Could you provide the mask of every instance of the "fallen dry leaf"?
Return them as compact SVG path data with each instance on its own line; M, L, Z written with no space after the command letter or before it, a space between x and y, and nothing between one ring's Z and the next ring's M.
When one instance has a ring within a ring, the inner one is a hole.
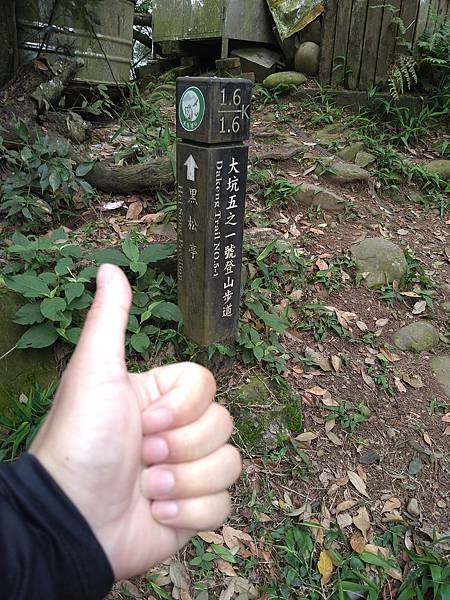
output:
M159 213L148 214L144 216L140 219L140 222L146 224L156 224L164 222L165 214L164 212L157 212Z
M367 324L362 321L356 321L356 324L359 329L364 332L366 332L368 329Z
M315 386L313 387L306 390L306 391L311 394L317 396L322 397L326 395L328 391L319 386Z
M424 384L420 376L418 375L411 374L402 372L400 375L403 381L410 385L412 387L416 389L424 388Z
M367 543L366 539L364 538L362 534L358 531L353 534L350 539L350 544L352 548L355 552L360 553L364 551L366 547Z
M358 501L354 500L347 500L339 503L336 507L336 515L337 515L342 512L349 510L358 504Z
M450 423L450 413L448 413L442 417L442 421L445 423Z
M425 442L431 447L432 445L432 441L428 433L429 432L424 432L423 437Z
M220 545L224 543L224 539L223 536L214 532L210 532L206 531L207 532L200 532L198 535L202 540L209 544L216 544Z
M365 482L362 479L356 472L352 471L347 471L348 476L350 480L350 481L357 491L368 498L369 498Z
M135 220L139 217L143 210L143 204L139 199L138 201L131 203L127 211L126 218L130 220Z
M444 435L446 436L450 436L450 426L447 426L445 430L444 431Z
M394 377L394 384L399 392L402 393L406 393L407 390L405 386L398 377Z
M320 367L323 371L328 372L332 370L332 365L331 367L330 361L325 355L312 349L307 347L305 350L305 356L314 364Z
M379 350L380 354L390 362L397 362L401 360L399 356L395 354L385 347L380 347Z
M318 434L317 434L313 432L305 432L295 437L294 439L299 442L309 442L314 440L318 438Z
M365 370L362 367L361 370L361 374L363 379L365 383L369 388L374 389L376 388L376 386L375 382L371 376L367 374Z
M338 373L341 367L341 359L339 356L333 355L331 358L331 362L334 370Z
M317 566L318 570L322 577L322 584L325 585L330 581L334 568L333 563L329 555L326 550L322 550L320 554L319 560Z
M353 521L351 515L348 513L341 513L337 516L336 520L340 528L343 529L352 525Z
M418 301L420 302L416 302L413 308L412 313L413 315L417 315L423 313L426 309L427 306L426 301Z
M336 425L336 423L335 419L330 419L326 421L325 426L325 432L327 433L333 430Z
M230 563L225 561L221 559L220 559L216 561L216 565L219 571L224 574L231 577L235 577L238 575L237 574L233 567Z
M383 318L385 319L378 319L375 324L377 328L381 328L387 325L389 321L387 318Z
M342 440L335 434L331 431L327 431L329 432L326 432L326 435L331 442L335 445L340 446L343 444Z
M225 543L229 549L233 548L237 545L237 541L252 542L252 538L250 534L234 528L230 526L225 525L222 530L223 540L224 538Z
M362 535L367 539L367 533L371 527L369 515L367 510L363 505L359 510L357 514L353 518L353 522L357 528L361 531Z
M319 270L320 271L325 271L329 269L329 267L328 265L323 259L319 258L315 263Z
M398 498L394 497L386 501L382 509L382 514L385 513L392 512L392 511L401 507L401 502Z

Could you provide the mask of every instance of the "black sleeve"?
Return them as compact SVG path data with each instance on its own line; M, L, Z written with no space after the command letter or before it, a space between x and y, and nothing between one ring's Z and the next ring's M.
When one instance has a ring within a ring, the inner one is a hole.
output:
M87 522L35 457L26 453L18 462L12 465L0 465L0 600L100 600L106 596L113 584L113 573L108 560Z

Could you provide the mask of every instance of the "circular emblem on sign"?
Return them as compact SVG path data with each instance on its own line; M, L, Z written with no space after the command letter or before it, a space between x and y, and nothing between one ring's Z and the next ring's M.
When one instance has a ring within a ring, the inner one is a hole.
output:
M179 106L179 119L182 126L185 130L190 132L198 129L202 123L205 115L205 100L203 94L199 88L195 87L191 87L186 89L181 98Z

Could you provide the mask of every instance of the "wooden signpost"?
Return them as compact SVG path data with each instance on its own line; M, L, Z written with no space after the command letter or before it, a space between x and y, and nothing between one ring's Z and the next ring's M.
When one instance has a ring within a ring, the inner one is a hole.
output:
M180 78L177 82L177 136L183 140L177 144L178 219L177 224L178 248L178 298L184 321L185 335L203 347L213 343L231 343L236 336L239 319L242 247L247 176L248 146L242 143L250 137L251 82L243 79L219 78Z

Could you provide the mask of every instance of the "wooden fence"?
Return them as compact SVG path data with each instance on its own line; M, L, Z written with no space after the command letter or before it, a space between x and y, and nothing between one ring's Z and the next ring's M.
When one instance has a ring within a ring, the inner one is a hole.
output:
M448 17L450 9L450 0L328 0L323 27L322 51L319 78L322 85L340 86L350 89L368 90L371 86L386 81L397 54L404 50L405 43L414 46L424 31L435 27L436 17ZM407 30L403 35L399 25L400 18Z

